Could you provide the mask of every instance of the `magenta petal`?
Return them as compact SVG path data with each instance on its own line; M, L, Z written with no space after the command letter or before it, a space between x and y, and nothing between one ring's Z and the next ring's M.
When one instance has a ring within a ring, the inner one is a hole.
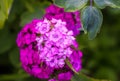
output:
M71 72L67 72L65 73L60 73L58 76L58 80L61 81L69 81L72 77L72 73Z

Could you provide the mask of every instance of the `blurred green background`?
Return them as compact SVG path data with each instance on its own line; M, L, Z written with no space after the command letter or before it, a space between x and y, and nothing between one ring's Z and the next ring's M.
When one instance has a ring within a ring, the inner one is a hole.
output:
M88 40L87 35L85 35L82 31L81 33L77 38L78 43L79 41L80 47L80 48L83 52L83 59L82 57L83 64L83 68L81 72L82 72L89 76L100 79L109 79L113 81L120 81L120 36L120 9L113 9L108 7L103 10L102 10L104 18L103 24L100 32L97 37L93 40ZM22 70L19 59L19 51L16 45L16 39L17 35L20 30L24 25L24 24L29 22L30 21L35 18L41 18L42 16L45 12L45 8L50 5L51 1L52 0L13 0L12 6L10 12L7 14L9 14L8 18L5 18L3 13L1 16L1 11L0 12L0 81L40 81L40 80L30 76ZM3 22L1 21L5 21L4 26L2 26ZM2 11L2 7L0 5L0 11L1 9ZM2 0L0 0L0 4L2 3ZM8 8L7 13L9 10ZM6 1L8 0L4 0Z

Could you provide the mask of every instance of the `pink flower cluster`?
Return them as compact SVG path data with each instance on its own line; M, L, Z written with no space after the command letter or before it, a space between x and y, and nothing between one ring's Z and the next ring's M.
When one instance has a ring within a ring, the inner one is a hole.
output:
M38 37L36 37L37 45L39 52L39 56L41 60L47 64L47 66L49 66L55 68L60 68L60 67L62 68L65 64L65 59L70 57L73 51L70 46L74 45L75 39L73 35L73 32L67 29L66 26L66 22L62 22L61 20L52 19L52 20L43 19L45 20L42 22L38 22L36 26L37 33L41 35Z
M16 42L20 50L20 58L22 66L26 72L30 73L29 74L41 79L47 79L50 81L70 81L71 78L74 73L66 63L66 60L70 60L69 61L76 72L80 71L81 69L81 61L82 53L79 49L78 51L78 45L74 36L78 35L76 33L76 32L71 29L69 29L69 25L68 21L66 17L64 20L64 17L62 18L59 17L59 15L57 19L57 15L52 16L50 13L52 13L52 8L50 11L49 8L53 7L57 8L57 7L53 5L49 7L48 6L47 12L43 19L39 20L38 19L34 19L33 21L28 24L25 25L18 35ZM75 19L71 16L71 22L75 22L78 21L75 17ZM68 13L64 12L64 14L68 15L74 13ZM64 9L58 8L58 10L62 10ZM75 24L70 25L71 26L75 25L77 23L73 23ZM59 12L55 12L58 14L59 14Z

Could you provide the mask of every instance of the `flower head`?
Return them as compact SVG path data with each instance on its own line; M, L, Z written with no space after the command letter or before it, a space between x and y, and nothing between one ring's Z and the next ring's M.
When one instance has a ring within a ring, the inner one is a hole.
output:
M81 67L81 60L82 54L80 50L75 50L78 48L78 44L76 42L74 35L74 31L73 31L67 27L68 22L61 19L54 18L50 19L48 18L44 18L40 20L35 19L30 23L26 25L23 28L18 35L16 42L20 50L20 58L22 65L23 69L31 75L32 75L38 78L45 79L51 79L48 81L69 81L74 73L73 72L68 66L65 61L67 59L69 60L73 67L77 72L80 71Z

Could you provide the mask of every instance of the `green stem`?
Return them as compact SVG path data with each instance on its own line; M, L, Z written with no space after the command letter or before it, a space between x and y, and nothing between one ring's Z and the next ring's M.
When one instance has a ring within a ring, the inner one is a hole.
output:
M65 60L66 63L69 67L74 73L79 74L72 66L72 65L68 59Z
M92 6L92 2L94 1L90 0L90 6Z

